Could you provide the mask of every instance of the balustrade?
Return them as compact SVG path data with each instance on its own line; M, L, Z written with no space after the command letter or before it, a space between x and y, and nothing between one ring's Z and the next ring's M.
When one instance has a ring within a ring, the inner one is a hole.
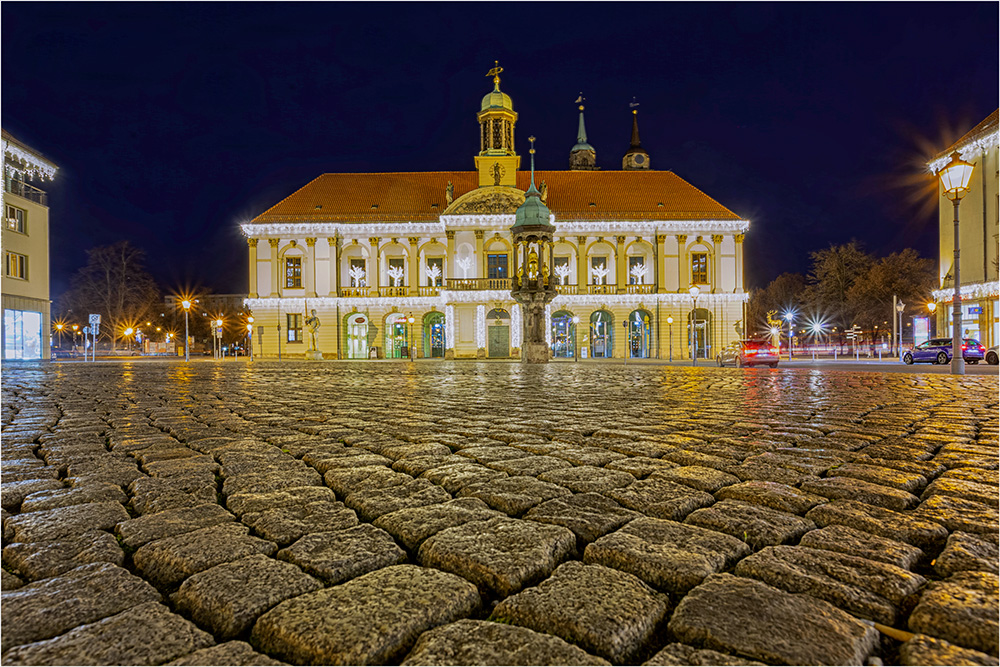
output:
M511 280L508 278L476 278L474 279L447 279L446 284L446 289L451 290L511 290Z

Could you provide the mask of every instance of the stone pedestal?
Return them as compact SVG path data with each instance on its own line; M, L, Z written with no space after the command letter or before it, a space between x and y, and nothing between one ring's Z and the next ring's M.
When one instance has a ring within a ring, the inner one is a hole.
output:
M310 350L306 352L305 359L315 361L318 360L323 360L323 352L316 350Z
M522 360L527 363L547 363L550 356L550 349L547 343L543 341L541 343L535 342L524 342L522 349Z

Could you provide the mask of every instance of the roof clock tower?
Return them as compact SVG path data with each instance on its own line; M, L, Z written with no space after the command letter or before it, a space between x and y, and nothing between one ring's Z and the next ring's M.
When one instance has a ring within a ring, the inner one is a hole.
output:
M584 118L584 107L583 103L585 100L581 92L576 102L579 106L579 121L577 142L573 147L570 154L569 163L570 170L597 170L596 163L596 151L587 141Z
M641 147L637 119L637 110L638 104L633 97L630 107L632 108L633 120L630 146L623 158L622 166L623 170L633 170L650 169L650 161L648 153Z
M516 173L520 164L520 158L514 151L514 128L518 115L514 112L511 99L508 95L499 90L500 74L504 69L495 61L495 66L486 74L493 77L494 89L482 99L481 110L477 115L480 126L481 149L475 160L476 166L479 176L479 187L500 186L516 187Z

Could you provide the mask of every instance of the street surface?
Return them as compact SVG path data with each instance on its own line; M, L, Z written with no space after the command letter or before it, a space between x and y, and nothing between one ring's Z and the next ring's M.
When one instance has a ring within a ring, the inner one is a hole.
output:
M942 367L794 361L775 370L668 364L440 362L323 362L126 360L2 366L2 664L590 664L998 664L998 391L995 367L971 366L966 377L949 376Z

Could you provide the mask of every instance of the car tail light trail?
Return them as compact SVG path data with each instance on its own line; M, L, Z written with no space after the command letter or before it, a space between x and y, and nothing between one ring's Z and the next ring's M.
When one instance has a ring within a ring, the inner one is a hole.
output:
M982 352L986 349L985 348L983 345L979 345L978 348L979 351Z
M961 348L963 351L967 349L967 345L962 344Z

